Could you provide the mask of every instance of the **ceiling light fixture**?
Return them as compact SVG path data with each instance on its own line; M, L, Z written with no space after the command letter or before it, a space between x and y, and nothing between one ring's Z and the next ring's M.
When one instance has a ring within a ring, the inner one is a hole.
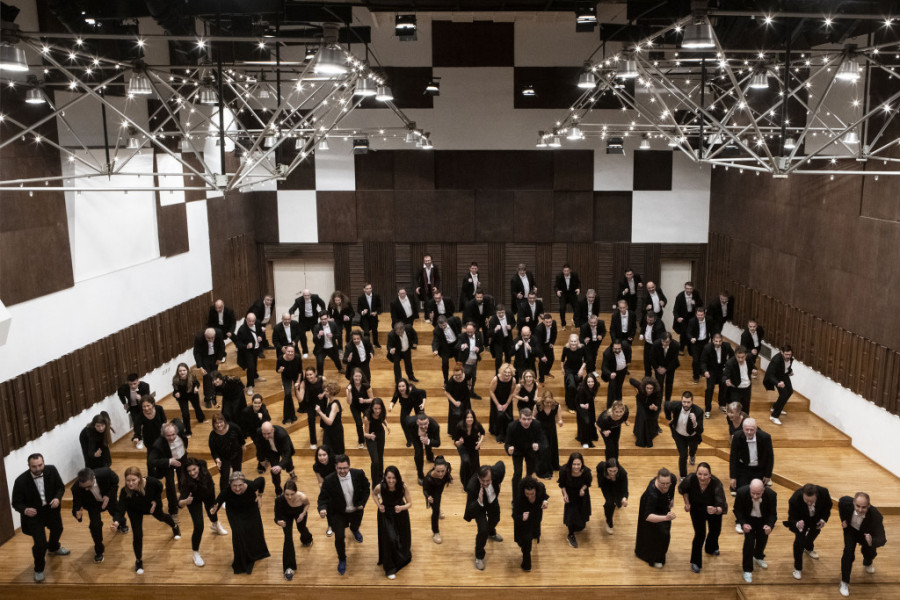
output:
M632 59L628 59L621 62L617 68L616 77L622 79L636 79L639 75L636 61Z
M855 145L859 143L859 136L856 130L851 130L844 134L842 139L845 144L851 145Z
M649 136L645 134L641 142L639 149L642 150L650 150L651 146Z
M395 18L395 35L398 37L399 41L417 41L417 18L415 14L406 14L404 15L397 15Z
M127 149L132 150L138 150L141 146L139 138L135 136L128 137Z
M429 94L433 96L440 96L440 78L435 77L428 83L425 89L425 93Z
M547 138L544 131L539 131L539 137L535 147L544 148L548 147Z
M559 135L554 134L549 138L548 146L552 148L559 148L562 146L561 141Z
M199 100L201 104L208 105L215 105L219 103L218 95L216 91L211 84L205 84L201 90L199 96Z
M127 90L128 94L139 95L149 95L153 92L150 80L145 71L144 66L140 64L136 64L132 73L131 79L129 81Z
M378 85L375 97L376 101L385 102L391 101L395 98L392 93L391 87L387 85Z
M860 78L860 71L858 63L850 57L848 56L843 61L839 67L837 72L834 78L844 81L856 83Z
M715 41L712 28L707 22L702 21L694 24L685 26L681 47L688 49L705 49L715 47Z
M327 140L327 138L323 136L317 147L321 150L329 150L329 146Z
M787 150L792 150L796 148L796 142L794 138L792 137L787 137L784 143L784 149Z
M423 150L430 150L434 148L433 144L430 140L430 132L426 132L423 136L423 142L421 146Z
M343 75L348 72L347 61L345 53L340 48L333 46L322 46L317 53L316 60L313 70L317 74L335 76Z
M24 50L17 46L6 43L0 44L0 70L4 70L14 72L24 72L28 71L28 66L26 56Z
M576 27L576 32L592 32L595 28L597 24L596 2L578 2L575 7Z
M768 89L769 85L767 73L765 69L761 69L753 74L750 82L749 87L753 89Z
M530 97L537 96L534 88L532 84L528 84L523 87L521 92L523 96Z
M367 154L369 150L369 140L364 138L354 139L353 141L352 154Z
M574 125L569 128L568 136L566 136L568 140L575 141L579 141L584 139L583 133L578 125Z
M577 86L582 89L591 89L595 87L597 83L597 79L589 60L584 63L584 70L579 76Z
M377 92L375 87L368 77L360 77L357 81L353 94L357 96L370 97L375 96Z

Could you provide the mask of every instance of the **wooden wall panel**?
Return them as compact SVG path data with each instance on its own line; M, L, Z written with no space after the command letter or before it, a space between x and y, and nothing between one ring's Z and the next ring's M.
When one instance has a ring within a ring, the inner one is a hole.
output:
M254 194L248 193L229 192L222 197L210 199L207 204L213 295L222 299L237 311L242 311L261 295L263 288L267 285L266 274L256 268L259 262L257 253Z
M593 194L589 192L553 192L553 240L570 240L578 242L590 242L593 238L594 209L593 202Z
M467 268L461 272L458 267L457 254L457 244L449 243L443 243L438 246L431 244L426 245L429 251L433 251L433 256L440 256L440 261L439 265L441 269L443 291L445 295L452 298L457 301L459 297L459 292L462 280L463 273L468 271ZM462 311L462 306L457 309Z
M398 192L394 194L394 213L402 216L396 224L395 240L399 242L452 241L470 241L475 239L475 190L442 190L430 191L411 190L406 192Z
M349 244L343 243L337 243L333 245L334 265L334 276L336 289L342 291L354 300L352 305L355 311L355 299L352 294L350 267Z
M597 241L612 242L627 242L631 240L632 230L632 193L628 191L612 191L610 192L594 192L594 210L593 239Z
M319 242L354 242L358 239L357 206L357 193L352 191L321 191L316 193L318 236Z
M369 242L379 241L384 242L393 241L395 231L402 223L395 222L394 213L394 191L356 191L356 197L357 227L358 241Z
M475 233L477 241L511 240L515 238L518 225L515 209L516 205L516 192L509 190L475 190Z
M358 154L354 156L356 190L394 190L394 153L389 151L383 152L372 151L365 154Z
M553 268L553 244L536 244L534 272L538 289L538 297L542 299L545 311L549 312L555 304L555 300L556 296L554 288L555 278L556 272Z
M558 150L553 152L554 190L563 191L593 191L593 159L593 150Z
M350 278L349 291L346 292L354 304L354 310L358 296L362 294L365 284L369 282L366 277L363 253L363 243L356 243L348 246L348 250L349 278ZM380 289L377 293L383 293Z
M395 275L394 288L395 293L400 287L405 288L409 296L415 298L415 287L414 264L418 267L418 259L413 264L411 252L410 244L394 244L394 271Z
M554 179L553 153L534 151L499 151L493 150L473 151L435 151L435 185L437 189L489 189L512 190L553 190Z
M385 77L393 95L393 104L401 109L432 109L434 105L434 99L432 95L422 93L432 78L432 70L431 66L419 67L400 67L379 65L377 69L379 73ZM358 108L363 109L385 109L384 103L372 97L363 99Z
M549 191L515 191L515 225L514 236L506 241L525 242L552 242L554 238L553 224L555 219L554 193Z
M394 189L400 190L413 189L421 189L430 190L435 189L435 152L415 150L394 151Z
M277 192L273 191L257 191L255 192L250 192L250 200L253 204L255 242L259 243L279 243L279 235Z
M381 294L385 312L388 304L396 295L395 280L395 260L394 256L395 244L386 242L365 242L363 246L363 263L365 280L372 283L374 290Z
M503 289L502 282L499 274L495 276L491 274L491 268L493 261L489 260L488 243L462 243L456 245L456 270L460 283L469 271L469 266L473 261L479 264L479 281L485 292L497 298L497 294Z

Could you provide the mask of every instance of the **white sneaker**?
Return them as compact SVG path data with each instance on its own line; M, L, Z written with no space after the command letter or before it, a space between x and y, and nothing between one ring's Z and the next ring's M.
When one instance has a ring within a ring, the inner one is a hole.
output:
M315 444L310 444L309 448L315 450L317 447L317 445Z
M742 528L740 524L735 525L735 529L736 533L742 534L743 532Z
M583 444L582 447L583 449L587 449L589 448L588 444Z
M477 557L474 562L475 568L483 571L485 568L485 563L483 559L478 559Z
M205 563L198 551L197 553L195 550L193 553L193 563L198 567L202 567L206 564Z
M326 531L326 536L330 537L333 536L333 531L331 527L329 526Z
M794 569L792 572L794 579L799 580L803 577L801 571Z
M849 584L845 582L841 582L840 585L840 592L841 596L845 597L849 597L850 594L849 589Z
M764 559L760 559L754 558L754 562L761 568L763 569L767 569L768 568L768 564L767 563Z
M705 419L710 419L711 417L711 413L709 412L705 412Z
M651 564L651 566L658 569L662 569L664 565L662 564L664 563L656 562Z
M261 382L267 382L267 378L259 376L257 376L256 381Z
M608 525L608 524L604 526L606 531L609 535L613 535L614 533L614 528Z
M138 440L136 447L139 450L144 450L145 447L142 441L140 440Z
M303 359L307 359L308 357L308 353L303 353L302 356Z
M817 560L820 558L818 553L814 550L804 550L805 553L813 559Z
M390 580L395 580L396 578L396 574L392 573L386 576Z
M223 536L228 535L228 531L224 529L220 521L217 521L214 525L213 530L216 534L221 535Z
M253 387L251 386L246 389L246 393L248 396L252 396L254 393Z
M743 578L746 583L752 583L753 579L752 572L744 572L743 574Z
M782 425L782 421L778 418L770 416L769 418L771 422L772 422L777 425Z
M870 574L874 574L876 571L874 565L875 564L871 564L867 566L865 566L865 569L866 573Z

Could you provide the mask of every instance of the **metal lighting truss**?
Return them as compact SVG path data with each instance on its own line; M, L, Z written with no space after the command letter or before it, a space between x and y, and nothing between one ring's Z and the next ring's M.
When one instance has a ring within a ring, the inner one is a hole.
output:
M18 45L42 57L45 76L51 73L69 83L43 84L79 94L61 106L51 104L51 112L32 122L24 122L0 111L0 148L19 140L52 145L70 162L80 162L87 174L24 179L0 179L0 191L87 190L79 180L117 175L198 178L198 185L156 186L141 190L173 191L206 190L226 191L251 189L262 183L284 179L327 139L377 138L419 141L426 136L391 100L381 102L390 112L392 123L370 128L341 128L341 123L364 99L353 92L364 79L369 86L386 84L383 78L357 57L333 43L322 45L336 48L347 60L346 74L327 75L315 73L315 59L303 61L265 61L225 65L210 63L192 67L156 66L93 56L79 50L83 38L135 39L129 36L52 34L54 39L77 38L73 49L41 41L35 35L21 34ZM99 153L89 150L70 121L74 109L89 97L100 103L104 112L120 123L122 133ZM181 172L134 173L127 168L132 158L147 150L172 157L183 168ZM161 101L144 124L138 105L146 96L131 93L126 82L137 74L148 76L153 96ZM55 118L79 146L66 148L36 133L40 126ZM188 40L203 44L240 41L262 42L255 38L203 38L168 36L159 40ZM292 145L289 164L278 164L276 151L283 143ZM108 98L113 87L123 88L126 103L113 102ZM278 44L280 40L266 37L265 44ZM137 147L128 147L129 138L137 138ZM241 160L226 160L231 151ZM139 38L141 47L151 35ZM112 191L127 191L123 188L103 188ZM267 107L274 97L274 108Z
M895 42L858 48L768 51L724 48L715 35L709 15L808 18L822 18L817 15L783 14L764 15L755 13L711 10L706 15L690 15L655 33L617 55L587 64L596 76L597 85L583 93L559 122L539 133L539 146L577 126L582 134L576 139L638 136L662 138L696 162L768 173L776 177L800 174L900 175L900 170L813 168L812 161L829 161L833 166L841 159L864 162L870 159L882 160L884 165L900 163L888 150L900 140L886 138L887 127L897 115L900 84L895 68L898 63ZM696 22L709 25L714 45L708 53L665 46L658 40ZM870 79L874 71L884 71L889 82L897 82L896 91L876 105L870 105ZM617 67L626 60L635 62L638 74L632 93L617 74ZM611 113L595 107L605 95L612 95L620 102L622 118L602 122ZM751 87L755 74L766 73L771 98L767 106L760 106L759 91ZM851 69L858 64L858 82L838 80L839 68ZM794 110L805 113L805 123L790 123L787 99L794 103ZM851 86L857 98L848 110L846 95L838 86ZM885 19L871 15L846 15L838 18ZM842 119L838 115L852 113L852 118ZM795 142L784 147L789 137ZM878 127L874 116L883 122Z

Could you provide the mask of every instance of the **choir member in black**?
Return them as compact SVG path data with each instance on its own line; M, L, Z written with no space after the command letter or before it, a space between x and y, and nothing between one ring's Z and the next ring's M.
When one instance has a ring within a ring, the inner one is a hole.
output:
M578 331L588 320L590 315L595 315L599 314L600 308L600 301L596 296L596 292L592 289L588 289L584 297L579 300L576 309L573 313L573 318L574 328Z
M104 411L93 417L91 421L79 434L79 441L84 459L85 467L95 469L103 467L110 467L112 463L110 451L111 435L112 430L108 413Z
M620 282L619 287L621 290L616 299L625 299L631 311L636 309L637 298L640 291L644 286L641 275L637 274L630 268L625 271L623 279Z
M144 449L140 427L141 399L145 396L150 394L150 389L149 384L141 381L136 373L130 373L127 378L127 383L118 387L118 396L123 405L124 410L129 413L132 421L133 429L132 443L134 443L138 450Z
M541 349L541 356L538 363L539 382L543 383L547 377L552 378L554 377L551 372L552 367L555 362L554 350L558 333L556 325L550 313L544 313L542 320L534 329L534 336Z
M485 436L485 431L483 427L478 421L473 411L469 408L464 414L457 428L451 434L460 457L460 479L464 488L480 468L480 449Z
M363 423L367 450L370 458L370 471L373 486L380 482L383 471L383 461L386 437L390 432L390 428L386 422L386 409L382 399L376 397L372 401L365 413Z
M281 480L282 471L287 473L289 480L296 480L292 458L295 452L293 444L289 434L285 429L270 422L265 422L260 427L256 445L257 461L262 464L268 463L275 492L278 496L282 493Z
M195 336L193 351L193 358L202 376L205 408L212 408L215 402L215 387L212 381L211 374L216 371L218 360L224 361L226 353L223 338L214 328L210 327Z
M462 329L462 325L459 317L442 315L437 318L435 323L432 340L432 355L441 357L441 367L445 386L448 380L450 372L449 365L450 358L454 356L456 344Z
M469 381L471 392L471 398L480 400L481 396L475 391L475 385L477 378L478 363L481 359L481 355L484 349L484 337L476 330L474 321L467 322L463 331L458 340L457 347L457 361L463 364L467 379Z
M373 489L373 497L378 510L377 519L378 545L379 551L377 564L382 566L388 579L394 580L398 571L411 562L411 532L409 510L412 505L411 496L408 486L404 483L397 467L388 465L381 482Z
M555 400L551 391L543 391L534 411L535 418L541 425L542 434L541 445L538 455L537 473L540 478L551 479L553 471L559 470L559 448L557 427L563 427L563 419L559 412L559 404Z
M818 559L819 555L816 551L814 545L816 539L826 524L830 516L832 508L832 500L827 488L809 483L794 492L788 503L788 519L782 523L795 535L793 546L793 577L798 580L802 578L803 560L804 553L808 554L812 559Z
M324 372L325 359L330 358L339 374L343 374L344 370L340 360L341 340L342 336L340 326L328 316L327 312L323 311L319 313L317 322L312 329L314 347L313 351L316 361L317 371L321 376Z
M441 291L434 287L431 293L424 299L424 312L426 323L436 323L439 316L452 316L455 310L455 306L450 298L444 298Z
M595 424L596 420L596 412L595 401L599 386L595 376L589 373L579 385L576 392L577 433L575 438L581 443L583 448L594 447L594 443L598 438Z
M495 531L500 519L500 508L499 497L500 487L505 475L505 465L501 460L492 466L482 465L466 484L466 490L467 498L464 519L468 522L475 521L477 528L475 544L475 569L484 570L485 547L488 539L501 543L504 539Z
M602 412L597 419L597 427L605 446L605 458L608 460L612 458L618 458L619 454L619 443L623 426L628 424L629 410L627 406L621 401L615 401L610 408Z
M424 476L424 460L426 456L430 463L434 461L433 448L440 447L440 435L439 426L436 420L427 416L424 412L420 412L414 417L404 417L403 426L412 442L414 453L414 461L416 466L419 486L423 484Z
M247 382L246 386L249 394L252 395L252 390L256 381L266 381L265 377L260 377L258 370L258 361L261 352L266 343L265 331L264 327L256 322L256 315L252 313L247 313L244 322L238 329L233 339L237 350L237 365L246 371ZM305 351L305 335L301 339Z
M647 294L645 310L647 312L652 312L656 313L658 319L662 319L667 300L665 295L657 286L654 282L648 281L646 284L646 292Z
M356 542L363 543L363 536L359 529L364 513L365 504L370 496L369 482L362 470L350 468L350 460L346 455L340 454L334 457L336 471L325 477L320 488L317 506L321 518L327 518L330 526L334 530L335 546L339 561L337 568L340 575L344 575L346 571L345 529L349 527ZM351 500L350 504L345 500L348 496Z
M560 326L566 328L566 309L567 305L571 306L573 317L577 309L578 297L580 293L581 284L580 279L577 273L573 272L568 264L564 264L562 268L562 272L556 275L555 282L555 286L556 294L559 299Z
M466 380L464 371L461 365L457 363L453 369L452 375L448 381L444 384L444 391L448 401L448 412L447 431L451 436L461 421L465 411L471 408L470 390Z
M295 481L287 481L284 486L283 494L276 497L274 511L274 519L277 525L283 529L284 537L282 565L285 579L291 581L297 569L296 553L293 538L293 528L295 523L300 536L300 540L303 547L310 547L313 542L313 537L307 526L310 502L307 496L302 492L298 491Z
M315 452L315 460L313 464L313 470L316 477L320 490L325 478L331 474L336 472L335 459L334 454L328 446L323 445L318 447ZM334 534L329 521L326 531L326 536L330 537Z
M294 302L288 310L288 313L292 314L298 310L298 316L297 320L301 329L300 342L303 358L308 358L308 347L307 332L312 330L316 324L319 313L325 311L326 305L324 301L316 294L312 294L309 289L303 289L301 296L297 297Z
M794 392L791 381L793 360L792 355L792 346L785 345L780 348L780 353L773 356L768 365L764 379L764 388L770 391L777 391L778 397L771 410L770 420L777 425L781 425L780 417L787 402Z
M629 373L628 368L632 355L631 346L625 342L613 340L612 344L605 350L602 357L601 378L608 383L607 398L607 409L611 406L614 401L622 399L623 386Z
M162 497L163 485L160 480L152 477L143 477L140 468L132 466L126 469L124 476L125 484L120 492L116 516L110 528L116 530L125 523L126 514L131 521L131 528L133 539L133 549L135 557L135 571L139 576L144 573L142 557L143 527L143 515L150 515L169 526L175 540L180 540L181 536L180 530L170 514L163 511L162 506Z
M367 282L364 286L364 293L358 297L357 310L360 316L361 336L371 341L371 344L377 348L381 347L378 340L378 316L382 309L382 303L380 295L373 293L372 284Z
M574 533L584 530L590 518L591 510L589 488L592 482L592 475L590 470L585 466L583 456L577 452L572 452L566 464L561 467L558 482L561 491L564 504L563 520L568 530L567 542L574 548L579 547Z
M628 476L626 471L614 457L597 464L597 484L604 497L605 529L611 536L614 532L613 518L616 508L626 508L628 504Z
M500 368L497 375L493 378L489 386L491 400L489 420L489 432L495 436L498 443L504 444L505 440L507 427L512 420L512 404L517 395L518 385L514 376L514 371L511 365L504 363Z
M186 363L179 363L172 380L173 390L173 395L180 407L182 420L185 426L186 434L190 437L192 434L190 426L190 406L194 408L195 416L198 423L205 423L205 416L201 408L199 395L200 385Z
M571 334L567 344L563 349L561 358L562 374L565 392L565 403L569 413L574 413L576 408L575 393L579 381L583 376L586 371L585 350L581 344L577 334Z
M347 387L346 399L355 425L357 436L357 448L363 448L365 441L363 430L363 414L367 411L371 404L375 395L368 382L364 378L362 372L358 369L354 369L353 373L351 373L350 382Z
M752 377L757 374L756 369L752 369L746 358L747 352L743 346L738 346L735 350L734 356L727 361L723 370L723 380L728 391L728 402L736 401L741 403L744 412L749 414L752 395Z
M730 344L723 340L721 333L717 333L712 336L712 343L705 345L700 357L700 368L706 381L705 402L705 418L709 419L711 415L713 394L718 387L717 403L720 410L724 411L726 403L726 390L723 378L723 372L725 364L734 354Z
M747 359L753 369L756 367L756 363L760 352L762 348L762 343L765 334L763 328L758 326L758 323L752 319L748 321L747 328L742 332L740 340L740 345L744 346L748 351Z
M728 426L730 440L736 432L742 430L743 422L749 416L743 411L740 402L733 402L728 404L725 410L726 412L726 419Z
M751 583L754 564L766 570L769 566L765 560L765 550L768 540L777 520L777 496L774 490L766 487L763 481L759 479L753 479L750 483L737 489L733 510L737 521L744 535L742 563L743 576L745 583Z
M464 305L459 306L463 313L462 321L465 323L472 321L478 331L482 333L483 338L489 346L493 328L488 325L492 320L491 318L503 305L495 305L493 297L484 293L481 289L475 291L475 297Z
M772 476L774 465L774 453L771 436L757 427L756 420L748 417L743 421L741 430L736 432L732 438L729 460L729 465L731 484L733 490L748 484L752 479L759 478L767 485Z
M233 559L232 566L234 574L251 574L256 561L270 557L265 538L260 511L260 506L265 486L265 478L259 477L252 481L246 480L241 472L233 472L230 477L229 487L221 490L216 500L216 505L209 511L214 514L224 505L232 534Z
M434 543L439 544L443 543L439 528L439 521L445 517L441 507L441 502L444 489L452 482L451 467L443 456L439 455L434 457L434 464L431 470L426 474L423 484L423 491L426 501L426 506L431 509L431 525Z
M645 561L653 567L660 568L664 566L671 535L671 521L677 517L672 509L676 487L676 476L665 468L661 468L656 476L650 483L641 497L640 502L635 548L635 553L638 558Z
M178 503L181 508L187 508L192 521L193 529L191 540L193 561L196 566L203 567L205 563L199 552L204 526L204 512L208 515L210 522L210 530L219 535L227 535L228 531L221 525L217 514L210 512L215 503L216 498L214 481L208 469L205 461L194 457L188 457L185 461L183 473L180 479L180 494Z
M514 353L513 349L514 343L512 331L515 326L515 321L507 314L504 305L498 305L495 313L488 322L487 329L490 336L489 343L492 355L495 361L495 373L499 371L500 366L511 361Z
M325 406L324 402L326 397L324 389L326 378L318 374L312 366L306 368L302 382L297 394L298 400L298 410L307 414L308 428L311 449L315 449L317 444L317 439L316 408Z
M94 544L94 562L99 563L104 561L104 554L102 512L106 511L114 518L118 511L117 504L117 498L119 478L112 470L106 467L101 467L96 469L86 468L79 471L75 482L72 486L72 514L78 522L82 522L84 510L88 512L90 533ZM127 533L129 529L123 520L118 529L121 533Z
M403 426L406 417L417 413L424 410L427 396L425 390L420 389L411 384L406 379L401 379L396 383L394 393L388 408L389 412L392 412L395 404L400 403L400 409L399 421L405 436L407 448L412 445L412 439L409 430Z
M714 333L713 325L707 317L706 309L699 305L695 311L695 315L689 319L685 332L685 337L687 338L692 358L692 370L695 384L699 383L699 379L701 372L701 358L703 351Z
M335 453L342 454L345 452L344 434L341 416L343 410L339 399L340 387L336 382L329 382L325 384L326 400L326 405L324 409L320 406L315 407L317 411L323 431L323 444L328 445Z
M727 511L727 504L724 489L720 480L711 474L709 463L701 462L694 473L688 475L679 483L678 492L683 496L685 511L690 514L694 532L690 562L693 573L699 573L702 568L702 558L703 550L710 555L719 555L719 537L722 526L722 517Z
M630 311L625 300L619 300L612 314L610 326L610 335L612 339L617 339L623 341L629 345L633 344L636 331L636 317L634 311Z
M665 332L658 337L651 349L651 366L654 375L660 383L660 387L664 390L664 398L667 403L671 401L674 384L675 373L680 364L679 356L680 352L679 343L672 338L669 333Z
M283 412L282 425L289 425L297 421L297 417L293 398L295 393L295 389L299 386L303 370L302 365L302 360L295 350L293 346L286 346L284 352L276 359L276 372L280 374L283 392Z
M583 345L585 352L584 357L588 372L596 372L596 368L597 358L602 341L606 334L606 326L604 321L595 314L591 314L586 323L581 326L580 331L580 341Z
M700 294L694 290L694 285L692 280L684 283L684 290L677 295L675 301L673 311L673 330L680 335L680 347L687 350L690 355L689 337L687 334L687 327L697 308L703 307L703 302Z
M535 371L540 358L543 356L540 345L534 337L530 326L522 326L520 330L520 338L515 342L514 349L514 366L516 379L520 379L522 374L525 370L530 370Z
M342 345L343 341L349 340L352 327L352 323L355 312L351 304L350 298L341 291L337 290L331 296L327 308L328 318L334 321L342 332L342 336L338 340L338 344Z
M188 446L189 442L182 423L176 419L163 425L161 435L149 448L147 463L149 475L165 481L168 512L175 516L178 512L178 497L176 485L176 473L180 482L183 462L187 457Z
M649 376L653 374L652 359L652 351L655 343L666 330L664 323L656 317L654 313L650 312L644 314L641 324L640 334L639 338L644 342L643 350L644 376Z
M521 412L522 409L527 408L534 412L536 404L536 395L538 386L535 380L535 373L531 370L525 370L521 375L519 388L516 397L516 404L517 412Z
M294 348L295 354L299 355L300 351L298 343L300 337L304 334L298 322L292 319L290 313L286 312L281 315L281 322L274 326L272 336L273 344L276 351L276 359L280 358L285 348L289 346Z
M141 413L138 417L143 440L144 447L149 451L155 441L160 437L162 425L167 422L165 412L162 406L157 405L154 397L150 395L142 396L141 403Z
M531 477L524 477L520 483L513 500L514 541L518 544L522 551L523 559L520 567L527 572L532 568L531 555L533 542L540 542L543 511L548 508L549 497L544 484Z
M239 422L241 412L246 405L246 401L244 397L244 386L240 379L232 376L225 376L218 372L214 372L211 377L217 395L222 395L222 413L227 421L235 423Z
M400 381L401 369L401 361L403 362L407 377L411 381L416 382L419 380L414 376L412 364L412 350L417 348L418 341L418 337L413 326L398 321L394 325L392 330L388 334L386 343L388 360L392 362L395 382Z
M243 409L240 427L245 436L245 442L247 437L252 437L255 444L258 441L255 436L264 422L271 422L271 418L266 406L263 401L263 396L256 392L251 399L251 404ZM256 470L260 474L265 473L265 467L259 462Z
M875 574L875 568L873 562L877 554L876 549L886 545L886 537L883 524L883 518L879 510L871 505L869 495L864 492L857 492L854 497L844 496L839 499L838 506L839 516L843 530L844 546L841 562L841 575L840 594L845 597L849 596L849 584L852 565L855 559L856 546L859 545L863 558L863 564L868 574Z
M679 475L683 480L687 475L687 461L694 465L697 448L702 440L703 426L703 412L701 408L693 404L693 394L689 391L685 391L682 395L681 401L667 403L667 412L670 416L669 426L679 454Z
M508 455L512 457L514 471L511 484L513 489L517 489L523 473L523 459L525 464L525 476L531 476L536 470L542 435L540 423L534 422L533 412L526 408L519 412L519 417L509 425L506 433L505 448Z
M345 346L342 359L346 366L345 373L351 373L354 368L359 368L363 373L367 381L371 381L370 363L375 354L371 343L363 336L363 332L358 329L354 329L351 333L350 340ZM375 347L382 347L376 343ZM377 339L377 331L375 331L376 337Z
M659 432L658 418L662 400L658 382L655 378L646 377L639 382L633 378L629 380L630 384L637 389L636 400L636 412L634 428L635 445L639 447L652 447L654 439Z
M230 473L234 471L240 471L242 467L243 453L246 438L238 425L228 422L221 413L215 413L212 418L212 429L210 433L208 443L212 457L219 471L220 477L219 485L221 489L228 485Z

